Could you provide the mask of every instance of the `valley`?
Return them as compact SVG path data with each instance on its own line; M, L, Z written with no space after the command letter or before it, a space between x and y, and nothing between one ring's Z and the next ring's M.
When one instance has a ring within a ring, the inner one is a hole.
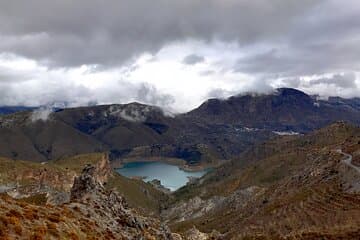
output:
M348 102L341 105L323 101L317 105L312 97L293 89L279 89L276 93L268 95L232 97L226 100L210 100L191 112L172 116L165 114L160 108L135 103L124 105L107 105L56 110L43 119L34 120L32 111L24 111L0 116L0 214L0 236L6 239L26 239L26 235L38 239L88 239L184 239L356 239L360 234L360 176L357 161L360 156L360 109Z

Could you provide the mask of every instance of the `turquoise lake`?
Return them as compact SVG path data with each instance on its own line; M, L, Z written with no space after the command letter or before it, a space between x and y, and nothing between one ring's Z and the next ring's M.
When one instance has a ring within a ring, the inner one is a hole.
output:
M172 191L174 191L185 185L189 181L189 177L194 177L198 178L204 175L208 171L206 170L194 172L189 172L181 170L178 166L172 165L166 163L158 162L134 162L132 163L126 163L123 168L117 169L117 172L126 177L144 177L144 181L150 181L156 179L160 180L162 185L167 188L168 188Z

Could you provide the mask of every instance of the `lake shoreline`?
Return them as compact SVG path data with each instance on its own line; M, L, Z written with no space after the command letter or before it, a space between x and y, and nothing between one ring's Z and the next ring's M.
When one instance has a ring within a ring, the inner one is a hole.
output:
M208 168L196 172L194 168L190 169L193 171L185 171L183 168L184 164L178 164L186 161L175 161L167 159L167 161L154 161L159 159L152 158L145 161L142 159L136 159L136 162L134 159L123 161L121 165L119 163L116 167L115 171L123 176L128 178L141 180L147 182L151 184L160 190L168 192L172 192L201 177L211 170ZM121 166L123 168L118 168ZM195 169L198 170L199 168Z
M188 165L186 161L182 159L177 158L157 157L149 157L143 158L135 157L133 158L125 158L117 160L112 161L111 164L112 168L116 169L120 169L124 167L125 164L129 163L150 162L159 162L177 166L182 170L186 172L197 172L206 170L217 167L223 164L222 160L216 163L208 164L191 165L193 166Z

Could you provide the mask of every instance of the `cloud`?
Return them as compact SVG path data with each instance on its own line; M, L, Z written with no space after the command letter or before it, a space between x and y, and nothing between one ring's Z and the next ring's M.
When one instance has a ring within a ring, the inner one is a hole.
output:
M207 97L207 98L212 99L210 98L224 99L228 98L230 96L235 95L238 93L235 91L231 91L219 88L215 89L212 89L212 90L208 92Z
M136 99L141 102L142 102L156 106L160 106L169 109L169 108L175 101L174 97L169 94L162 94L153 86L149 84L145 83L141 84L137 90L137 92Z
M196 55L197 54L192 54L187 56L183 59L182 63L188 65L193 65L204 62L205 60L206 59L202 56Z
M175 41L183 41L190 38L211 41L216 38L225 41L236 41L241 44L249 44L275 38L279 35L285 34L292 26L292 21L316 5L314 1L278 0L271 1L263 0L248 1L244 0L227 0L223 1L211 0L204 1L182 0L175 0L170 2L165 0L150 1L146 0L110 0L105 4L99 0L88 1L80 0L75 2L61 1L53 2L45 0L26 1L22 0L0 2L0 30L1 34L0 51L11 52L29 58L57 66L78 66L84 64L96 64L109 65L122 63L128 59L144 52L156 52L164 46ZM261 15L261 24L258 20Z
M100 69L95 71L90 67L86 67L70 69L49 69L30 61L20 58L11 60L9 65L9 59L0 56L0 105L46 106L50 105L55 107L59 104L64 104L67 106L77 106L95 104L125 103L135 101L153 105L157 105L170 110L174 100L173 96L164 93L160 91L152 84L140 81L136 82L127 79L137 67L136 64L132 64L120 70L108 70ZM34 112L34 118L39 119L43 119L43 111L39 112ZM31 64L32 68L28 69Z
M360 38L359 25L360 5L358 0L339 1L335 0L272 0L222 0L155 0L110 0L105 4L99 0L57 1L37 0L31 1L14 0L0 2L0 105L45 105L49 103L65 102L69 106L112 103L124 103L136 101L159 106L176 111L190 110L210 96L226 96L251 91L265 92L276 86L295 87L314 94L350 96L359 96L360 48L359 42ZM196 68L183 66L197 64Z
M312 80L307 84L312 85L324 84L327 85L331 84L341 88L357 88L356 79L356 75L353 73L347 73L345 74L336 74L330 77L325 77L317 79Z
M142 107L134 105L131 105L124 108L121 106L110 106L109 110L109 114L123 119L128 121L135 122L145 122L147 118L147 114L151 111L150 107Z
M360 92L360 85L358 82L359 77L357 77L358 73L352 72L348 72L346 73L341 73L327 74L307 76L295 78L285 78L274 84L275 87L290 87L297 88L306 92L310 94L319 95L319 97L326 98L332 96L340 96L346 98L354 97L358 97Z
M211 70L204 70L199 73L201 77L202 76L209 76L215 74L215 71Z
M50 116L53 111L51 107L41 107L41 108L34 110L31 115L30 118L32 122L41 121L46 121L48 120Z

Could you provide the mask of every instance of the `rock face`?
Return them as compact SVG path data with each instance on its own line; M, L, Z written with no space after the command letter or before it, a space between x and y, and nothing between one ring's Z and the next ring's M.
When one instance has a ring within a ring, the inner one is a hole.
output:
M81 201L85 199L90 194L95 195L104 190L103 184L104 184L112 173L109 161L106 155L104 155L101 161L100 161L94 166L88 165L83 169L82 174L74 179L74 183L71 189L71 193L70 197L71 201Z
M107 182L109 177L112 175L112 170L109 159L108 154L103 154L102 159L96 164L95 169L94 175L95 175L97 181L103 184Z
M100 182L97 181L95 177L96 168L92 166L86 166L83 171L81 175L75 178L70 197L71 201L83 201L85 197L86 197L90 194L98 194L98 191L102 190L101 189Z
M172 239L171 233L166 227L162 226L153 219L148 219L140 216L133 210L128 208L126 201L114 191L106 191L101 182L97 180L100 177L98 176L99 168L91 166L85 166L81 175L75 178L73 188L72 186L70 199L72 205L78 206L92 216L102 220L97 222L103 225L103 229L109 229L115 235L123 237L127 239L140 239L146 236L153 236L157 239ZM75 203L86 203L86 206L80 205Z
M154 187L162 192L167 193L165 194L169 194L171 191L171 190L162 185L160 180L156 179L153 180L149 182L153 187Z

